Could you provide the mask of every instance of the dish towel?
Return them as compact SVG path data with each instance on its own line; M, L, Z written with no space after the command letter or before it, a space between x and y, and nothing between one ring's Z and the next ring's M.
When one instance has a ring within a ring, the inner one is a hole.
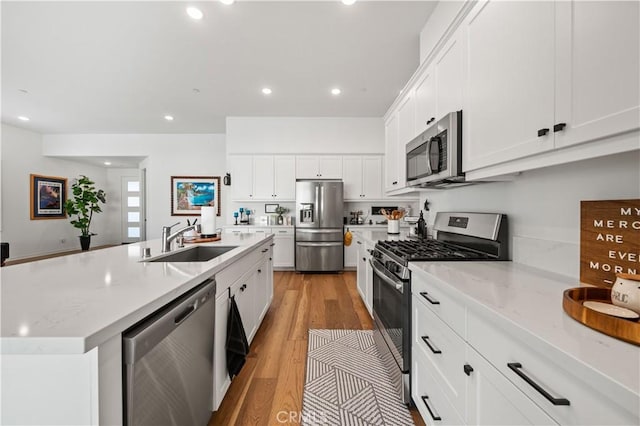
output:
M231 296L230 310L227 325L226 353L227 361L227 367L230 378L232 379L239 373L246 361L246 357L249 352L249 346L244 328L242 322L239 310L235 301L235 296Z

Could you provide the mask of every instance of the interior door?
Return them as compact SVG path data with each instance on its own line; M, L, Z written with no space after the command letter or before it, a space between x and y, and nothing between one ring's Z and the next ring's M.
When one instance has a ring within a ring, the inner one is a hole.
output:
M121 179L121 242L126 243L137 242L143 240L143 199L144 201L142 181L139 176L123 176Z

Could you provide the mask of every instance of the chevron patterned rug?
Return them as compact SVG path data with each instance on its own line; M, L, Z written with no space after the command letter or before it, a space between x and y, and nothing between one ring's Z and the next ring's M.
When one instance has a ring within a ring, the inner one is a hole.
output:
M301 425L396 425L415 425L408 410L395 392L374 342L372 330L340 330L310 329L308 337L308 349L301 421Z

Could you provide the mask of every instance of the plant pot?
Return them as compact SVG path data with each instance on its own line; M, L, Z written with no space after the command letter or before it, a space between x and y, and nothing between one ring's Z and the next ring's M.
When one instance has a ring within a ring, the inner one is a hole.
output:
M91 241L91 237L90 235L88 236L79 236L81 247L82 251L88 251L90 246Z

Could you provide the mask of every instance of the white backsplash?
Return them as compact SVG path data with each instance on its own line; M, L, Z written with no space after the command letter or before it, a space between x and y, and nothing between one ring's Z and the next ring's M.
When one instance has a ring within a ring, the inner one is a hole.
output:
M420 193L420 207L427 198L430 204L429 227L433 225L436 211L469 211L507 213L509 222L510 254L513 261L579 279L580 237L580 200L607 200L640 198L640 151L625 153L525 172L518 176L511 182L486 183L438 191L425 191Z

